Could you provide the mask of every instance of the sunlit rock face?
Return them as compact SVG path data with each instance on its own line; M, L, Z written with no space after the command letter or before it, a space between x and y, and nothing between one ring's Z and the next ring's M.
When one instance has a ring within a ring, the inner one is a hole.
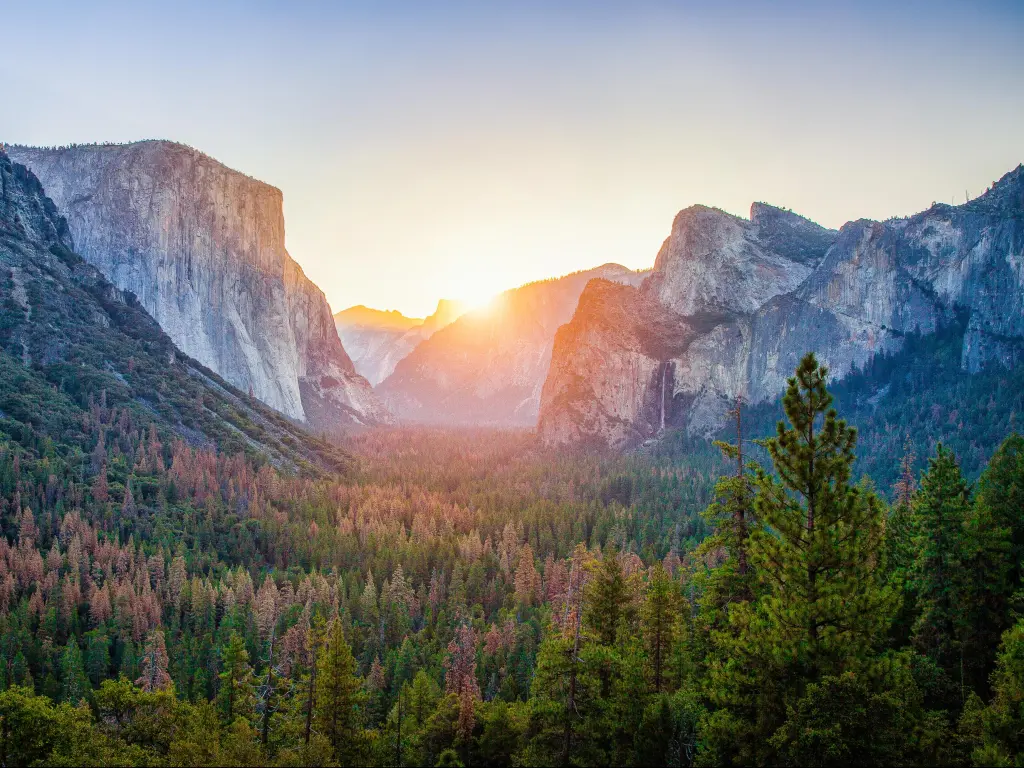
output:
M696 205L677 214L670 235L659 252L647 291L665 306L683 315L712 310L746 313L755 311L772 297L792 291L806 279L829 245L831 238L829 232L786 212L759 204L754 206L750 222L718 210ZM762 228L771 229L773 237L762 237Z
M148 141L131 144L44 149L10 147L10 157L32 169L68 220L78 251L119 288L133 292L181 350L285 415L323 431L332 431L347 424L384 422L389 416L367 382L357 374L340 341L325 297L285 250L281 191L230 169L198 151L169 141Z
M607 264L595 269L531 284L503 293L488 307L466 313L425 340L397 364L393 373L376 389L397 417L408 422L454 425L535 426L543 387L548 372L556 330L571 318L584 287L593 278L598 277L625 284L637 285L645 276L616 264Z
M980 198L959 207L937 205L913 217L883 222L854 221L835 233L780 208L755 203L749 221L700 206L681 211L657 259L654 272L639 290L609 292L606 286L588 287L571 322L559 332L537 427L548 444L588 443L622 448L656 435L667 426L682 426L695 433L708 433L722 426L725 413L738 396L753 404L778 396L802 355L811 350L839 377L880 352L898 349L909 332L931 333L960 312L969 315L962 357L964 371L973 372L988 364L1017 365L1024 356L1024 170L1019 166Z
M335 314L335 321L339 335L354 364L356 371L375 386L388 377L399 363L420 343L465 313L466 307L460 302L441 299L438 304L435 312L425 319L409 318L396 311L380 311L361 306L356 306Z

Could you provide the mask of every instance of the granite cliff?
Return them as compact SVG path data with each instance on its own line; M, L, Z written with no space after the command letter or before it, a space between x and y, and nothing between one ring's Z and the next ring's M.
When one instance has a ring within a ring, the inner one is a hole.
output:
M783 209L755 203L748 221L701 205L679 213L650 276L640 288L621 288L611 295L607 286L591 283L583 293L571 322L557 334L550 373L544 386L538 430L548 444L590 443L621 448L648 439L670 425L705 435L721 426L725 412L738 396L753 404L777 397L802 354L814 350L837 377L863 365L879 352L899 350L907 333L931 333L962 313L968 317L960 364L965 372L976 372L988 364L1017 365L1024 357L1024 168L1018 166L984 195L959 207L937 204L915 216L883 222L856 220L833 232Z
M454 425L535 426L543 384L547 376L556 330L570 319L584 287L593 277L636 286L644 276L614 263L607 265L555 279L528 284L501 294L489 307L469 312L420 343L396 365L394 372L376 389L397 417L412 422Z
M44 437L60 444L92 445L109 431L125 450L140 433L150 442L181 440L193 446L260 455L281 468L336 472L350 465L348 458L329 443L315 438L277 412L235 388L207 368L178 350L132 293L118 289L76 252L71 230L35 176L25 166L12 162L0 147L0 432L32 444L46 445Z
M305 422L318 431L331 432L350 424L370 424L388 420L388 414L366 380L357 374L340 341L326 298L285 250L281 191L230 169L196 150L167 141L146 141L123 145L88 145L57 149L8 147L11 158L31 168L67 220L79 253L120 289L131 291L182 351L292 419Z

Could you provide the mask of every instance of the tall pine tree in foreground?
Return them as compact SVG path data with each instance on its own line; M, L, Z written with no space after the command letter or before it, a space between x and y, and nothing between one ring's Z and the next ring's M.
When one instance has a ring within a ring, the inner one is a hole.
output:
M705 723L704 761L763 763L802 759L784 723L807 707L804 696L821 697L821 687L853 675L855 694L871 694L873 681L884 673L879 651L898 601L884 579L881 563L885 508L870 489L851 484L856 431L838 417L826 388L827 370L808 354L790 380L783 402L788 425L779 422L776 436L763 441L776 473L756 470L754 508L760 526L750 533L749 557L762 591L754 603L739 602L729 607L729 627L715 634L716 649L709 672L709 698L718 708ZM805 753L810 758L819 753L838 759L849 755L862 735L846 732L857 724L846 721L821 737L829 742Z

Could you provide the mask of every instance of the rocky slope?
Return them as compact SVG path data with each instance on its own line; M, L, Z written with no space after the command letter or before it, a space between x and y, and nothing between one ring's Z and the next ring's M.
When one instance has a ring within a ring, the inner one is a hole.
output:
M394 372L377 389L398 418L414 422L457 425L535 426L543 384L547 374L556 330L570 319L583 289L593 277L628 284L638 285L643 276L619 265L609 264L595 269L521 287L504 293L485 309L469 312L424 341L396 365Z
M192 148L165 141L145 141L132 144L44 149L9 147L10 157L33 170L68 221L79 252L119 288L133 292L179 348L235 385L293 419L304 421L319 431L333 431L351 423L376 423L389 417L366 381L358 376L339 339L326 298L285 251L281 191L230 169Z
M680 426L701 434L719 428L725 411L738 396L755 404L777 396L802 354L814 350L838 377L864 364L880 351L898 350L909 332L931 333L964 312L968 322L961 358L963 370L973 373L992 362L1012 367L1024 357L1024 169L1017 167L980 198L960 206L937 205L913 217L882 222L854 221L835 233L778 208L755 203L749 221L699 206L680 213L657 259L654 273L637 291L622 290L613 302L597 287L585 291L572 322L558 334L550 374L544 388L539 426L543 439L550 444L595 443L620 447L653 437L666 426ZM622 307L644 306L643 312L630 310L628 324L607 322ZM637 347L636 338L646 335L660 340L660 349ZM684 346L675 342L681 328L692 335Z
M345 456L332 446L309 435L283 416L235 388L204 366L180 352L131 293L117 289L99 271L76 254L71 230L30 170L12 162L0 148L0 432L26 445L45 448L47 436L60 444L92 445L108 431L123 440L153 427L162 440L180 439L195 446L261 455L277 466L335 471L349 464Z
M408 318L396 311L382 311L358 306L336 313L334 317L339 336L352 359L356 371L376 386L391 374L399 362L411 352L418 344L465 313L465 307L459 302L441 299L438 304L435 312L425 319Z

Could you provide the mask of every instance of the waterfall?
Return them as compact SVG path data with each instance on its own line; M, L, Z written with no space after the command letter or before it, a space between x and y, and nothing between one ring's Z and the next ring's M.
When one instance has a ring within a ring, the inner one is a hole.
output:
M664 431L665 427L665 391L669 362L665 361L662 365L663 365L661 388L660 409L660 423L659 432Z

